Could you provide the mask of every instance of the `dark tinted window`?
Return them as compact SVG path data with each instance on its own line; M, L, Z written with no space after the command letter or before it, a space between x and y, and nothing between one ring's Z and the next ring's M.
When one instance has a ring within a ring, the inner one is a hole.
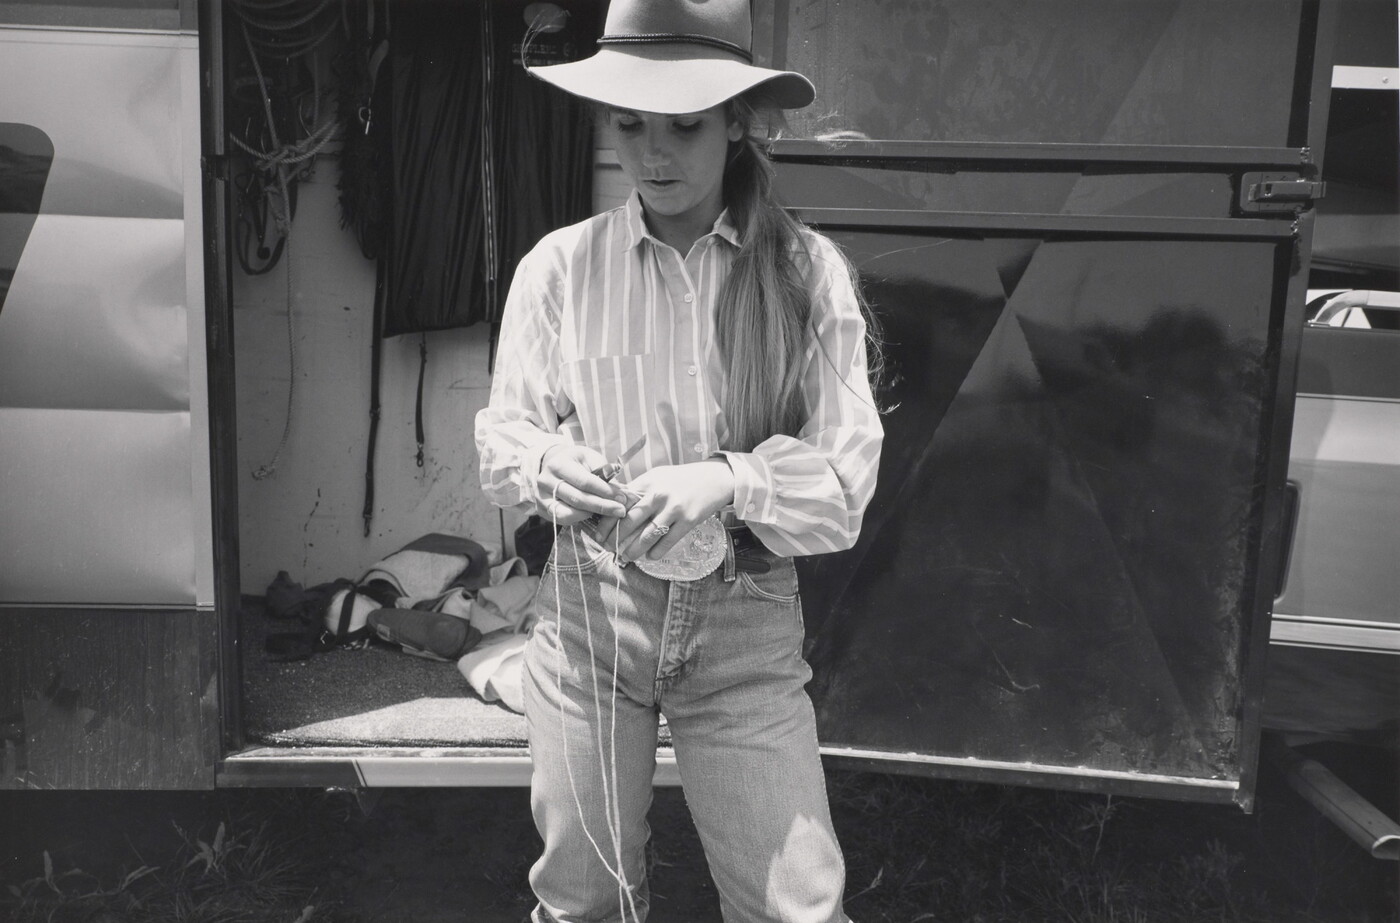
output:
M867 0L767 0L757 5L756 54L765 64L796 69L813 79L819 91L815 105L794 115L794 127L803 138L841 129L881 140L1098 143L1168 145L1289 146L1290 116L1299 42L1300 0L1234 0L1228 3L1125 2L1118 0L949 0L939 3L872 3Z

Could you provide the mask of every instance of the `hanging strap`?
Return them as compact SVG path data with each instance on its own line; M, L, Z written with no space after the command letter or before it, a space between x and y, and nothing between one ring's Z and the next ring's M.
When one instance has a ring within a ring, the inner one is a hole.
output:
M382 333L384 321L386 292L387 256L381 254L376 263L376 281L372 325L370 401L370 420L366 451L365 495L362 513L365 538L370 535L374 506L375 480L375 459L378 427L381 414L380 388L383 341Z
M417 389L415 413L415 431L417 444L416 463L419 468L424 468L424 454L425 436L423 406L423 397L424 383L427 359L426 333L420 333L420 366L417 384Z
M496 183L493 99L495 94L493 83L495 50L494 25L491 4L485 3L480 6L482 21L481 35L482 49L482 119L480 140L481 150L484 257L486 306L485 317L493 321L498 315L497 304L497 278L499 265L498 242L499 233L496 196Z

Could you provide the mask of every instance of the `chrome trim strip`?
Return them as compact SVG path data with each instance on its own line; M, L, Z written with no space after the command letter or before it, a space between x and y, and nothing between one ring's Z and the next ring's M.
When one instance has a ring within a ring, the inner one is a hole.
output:
M1343 395L1328 394L1300 391L1295 396L1299 398L1306 398L1330 402L1343 401L1351 401L1367 403L1389 403L1400 404L1400 398L1373 396Z
M8 40L60 41L65 39L74 43L91 44L111 44L114 40L127 41L133 43L140 39L157 38L164 40L176 40L197 48L198 34L177 28L172 29L68 26L37 24L0 23L0 29L12 34L7 35ZM18 33L28 33L22 36Z
M20 600L0 601L0 611L11 610L75 610L85 612L106 612L110 611L135 612L190 612L211 613L216 609L213 603L123 603L80 601L76 602L51 601L39 602L28 602Z
M363 787L502 787L529 786L532 768L528 751L383 748L339 748L323 747L303 749L261 747L226 756L218 766L219 787L254 787L260 785L286 785L290 776L306 787L331 784L327 781L350 771ZM668 747L658 751L653 785L678 787L680 780L674 754Z
M1091 779L1108 779L1134 783L1179 785L1228 791L1239 790L1238 780L1206 779L1146 773L1029 763L1015 763L974 758L957 758L922 754L821 746L821 753L828 756L917 765L937 765L966 769L990 770L1018 774L1032 774Z
M805 222L820 230L847 229L866 231L954 231L999 232L1010 234L1071 234L1091 237L1109 235L1127 238L1151 238L1155 237L1265 241L1276 242L1291 239L1293 231L1289 222L1265 218L1202 218L1147 216L1045 214L1025 212L973 212L807 206L798 202L790 206Z
M1012 164L1015 168L1043 172L1049 164L1138 164L1167 165L1179 171L1247 166L1295 171L1311 166L1307 148L1245 146L981 141L922 141L883 139L843 139L827 141L792 139L778 139L771 146L775 161L809 161L833 163L855 160L869 162L955 161Z
M1283 645L1376 653L1400 654L1400 624L1392 623L1275 614L1271 623L1270 643Z

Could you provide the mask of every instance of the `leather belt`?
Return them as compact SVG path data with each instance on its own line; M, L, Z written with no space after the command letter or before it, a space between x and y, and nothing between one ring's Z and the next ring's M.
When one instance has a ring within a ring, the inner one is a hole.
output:
M727 527L736 570L754 573L766 573L772 568L768 558L771 554L746 525L738 524Z

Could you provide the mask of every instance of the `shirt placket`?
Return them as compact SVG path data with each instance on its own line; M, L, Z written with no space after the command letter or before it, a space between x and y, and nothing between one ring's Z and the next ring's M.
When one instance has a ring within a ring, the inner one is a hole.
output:
M694 264L688 266L673 248L658 248L663 277L672 307L673 347L669 373L672 392L678 397L675 412L679 449L682 455L678 462L685 463L701 460L712 453L710 429L703 420L702 379L704 366L701 345L703 341L702 311L706 310L703 293L697 290L694 279L702 275L696 271L703 252L711 243L704 239L692 249L691 260Z

